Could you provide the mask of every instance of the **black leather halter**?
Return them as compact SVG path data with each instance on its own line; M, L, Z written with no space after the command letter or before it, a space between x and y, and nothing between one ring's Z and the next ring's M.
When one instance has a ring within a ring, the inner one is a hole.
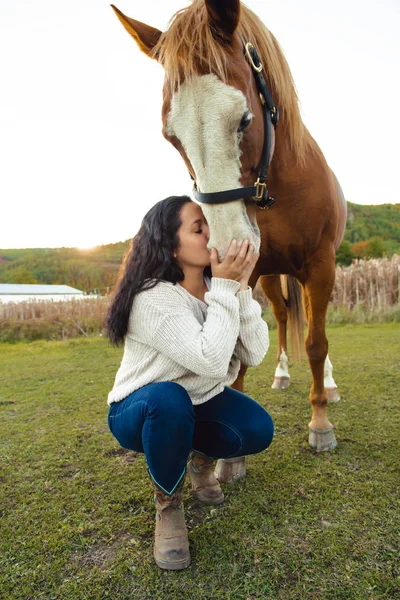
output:
M251 43L244 43L245 55L252 69L256 82L257 87L263 107L264 121L264 141L258 179L253 186L245 187L218 192L208 193L204 193L197 191L196 182L193 191L194 198L200 203L211 204L218 204L246 198L252 198L257 206L263 209L270 208L276 201L270 197L269 198L266 180L270 161L271 145L271 124L276 128L279 117L279 111L275 105L266 82L262 74L263 66L256 50Z

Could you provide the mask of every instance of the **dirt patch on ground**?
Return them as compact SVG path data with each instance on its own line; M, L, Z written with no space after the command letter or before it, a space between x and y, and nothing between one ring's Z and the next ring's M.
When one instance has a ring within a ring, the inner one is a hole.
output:
M130 533L124 532L112 543L100 542L94 544L85 551L83 555L76 556L75 559L79 566L91 569L95 567L102 571L107 571L115 561L122 546L131 545L134 541Z
M202 524L207 515L204 505L200 502L192 498L185 502L185 514L187 526L189 531L194 529L198 526Z
M122 448L118 448L107 451L104 456L114 457L118 457L122 458L124 463L129 464L133 464L135 461L138 455L138 453L128 449Z
M62 478L74 477L76 474L80 472L80 468L75 464L67 463L62 463L64 464L60 465L61 471L59 475Z

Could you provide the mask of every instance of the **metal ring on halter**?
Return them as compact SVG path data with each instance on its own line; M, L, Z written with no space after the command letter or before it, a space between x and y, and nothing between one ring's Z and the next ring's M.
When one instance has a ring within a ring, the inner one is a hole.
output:
M251 55L250 49L253 48L254 50L254 46L249 42L248 41L245 45L245 54L252 68L257 72L261 72L263 68L263 66L261 62L260 62L259 66L256 66L254 62L253 58Z

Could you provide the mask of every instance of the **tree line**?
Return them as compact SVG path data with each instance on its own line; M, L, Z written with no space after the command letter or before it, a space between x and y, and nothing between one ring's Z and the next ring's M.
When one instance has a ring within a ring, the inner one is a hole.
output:
M343 241L337 252L336 263L342 265L350 265L355 258L359 259L380 258L386 256L390 258L394 254L400 254L400 204L387 204L375 206L355 204L348 202L348 217Z
M104 294L109 292L115 285L123 256L129 245L129 241L97 247L91 250L81 250L74 248L13 250L0 250L0 281L4 283L43 284L64 284L88 292Z
M89 293L94 292L106 295L115 285L123 258L130 245L130 240L122 242L99 246L90 250L82 250L75 248L52 248L0 250L0 282L12 283L66 284ZM394 254L400 254L400 204L387 204L376 206L359 205L348 202L348 217L344 239L337 253L337 265L350 265L354 258L366 259L371 258L390 257Z

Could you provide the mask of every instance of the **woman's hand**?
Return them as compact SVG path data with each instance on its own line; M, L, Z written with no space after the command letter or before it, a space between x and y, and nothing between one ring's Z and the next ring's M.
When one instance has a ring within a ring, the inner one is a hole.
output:
M260 254L258 251L257 253L253 253L250 257L250 259L247 267L244 271L242 277L239 281L240 281L240 291L246 291L248 288L248 284L249 280L259 258ZM254 247L251 243L249 250L250 255L251 254L250 249L254 250Z
M237 253L237 244L236 240L232 240L225 258L223 261L219 262L218 254L216 249L212 247L210 258L212 273L213 277L229 279L240 282L240 290L247 290L249 279L259 257L259 253L254 253L254 248L253 244L249 244L247 240L243 241Z

